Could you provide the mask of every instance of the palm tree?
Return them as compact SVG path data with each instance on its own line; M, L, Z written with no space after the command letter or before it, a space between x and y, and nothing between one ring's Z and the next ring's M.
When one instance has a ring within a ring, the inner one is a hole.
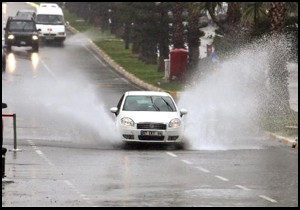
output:
M201 34L199 28L200 7L200 4L197 2L188 2L188 31L187 40L189 51L189 70L193 71L194 68L198 66L200 51L199 53L200 40L200 36Z
M172 8L171 8L173 16L173 24L172 26L173 30L172 37L172 41L175 49L176 48L184 48L184 34L183 23L183 18L184 2L174 2Z
M242 10L242 22L246 23L248 25L253 26L255 27L258 23L261 18L267 15L266 12L265 3L263 2L247 2L243 4Z

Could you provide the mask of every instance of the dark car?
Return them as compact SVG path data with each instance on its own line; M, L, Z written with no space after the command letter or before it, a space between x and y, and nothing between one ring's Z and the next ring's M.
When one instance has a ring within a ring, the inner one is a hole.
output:
M2 48L2 71L5 71L6 69L6 53L3 45Z
M21 17L15 16L17 17L9 17L7 21L6 27L4 29L5 33L4 36L6 48L7 52L11 51L11 47L14 46L22 47L25 46L31 46L33 51L38 52L39 48L39 40L38 31L40 30L37 30L35 20L32 18L25 17Z
M36 12L33 10L28 10L22 9L24 10L18 10L16 14L16 16L24 18L34 18L34 20L36 16Z

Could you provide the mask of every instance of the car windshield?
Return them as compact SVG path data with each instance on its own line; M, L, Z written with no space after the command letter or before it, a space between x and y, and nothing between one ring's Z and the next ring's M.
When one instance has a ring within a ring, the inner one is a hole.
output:
M36 20L37 23L40 24L47 24L56 25L60 25L64 24L64 21L63 16L59 15L37 15Z
M35 30L35 27L34 22L30 21L25 21L19 20L21 21L10 21L9 28L10 31L31 31Z
M175 112L176 110L175 106L172 100L169 96L147 96L140 95L136 96L127 96L125 100L125 102L123 108L124 111L154 111L171 112Z

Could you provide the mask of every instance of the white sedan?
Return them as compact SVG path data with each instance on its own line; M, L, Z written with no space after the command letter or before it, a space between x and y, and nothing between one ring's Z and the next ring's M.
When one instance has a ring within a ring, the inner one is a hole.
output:
M110 109L111 112L115 114L116 118L116 127L121 139L125 142L152 142L175 143L183 143L184 139L183 138L184 127L183 116L188 113L184 108L179 111L175 102L171 95L165 92L151 91L127 91L121 98L117 106Z

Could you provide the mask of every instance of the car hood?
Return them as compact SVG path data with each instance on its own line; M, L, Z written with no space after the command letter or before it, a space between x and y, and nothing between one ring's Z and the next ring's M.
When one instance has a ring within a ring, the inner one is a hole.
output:
M123 112L120 117L120 118L127 117L131 118L135 123L145 122L164 123L169 123L170 121L171 120L175 118L180 118L178 112L151 112L153 111L144 112L136 111L138 112L132 111L128 112Z
M37 29L41 29L41 32L44 33L54 33L65 32L65 25L54 25L40 24L36 24Z

